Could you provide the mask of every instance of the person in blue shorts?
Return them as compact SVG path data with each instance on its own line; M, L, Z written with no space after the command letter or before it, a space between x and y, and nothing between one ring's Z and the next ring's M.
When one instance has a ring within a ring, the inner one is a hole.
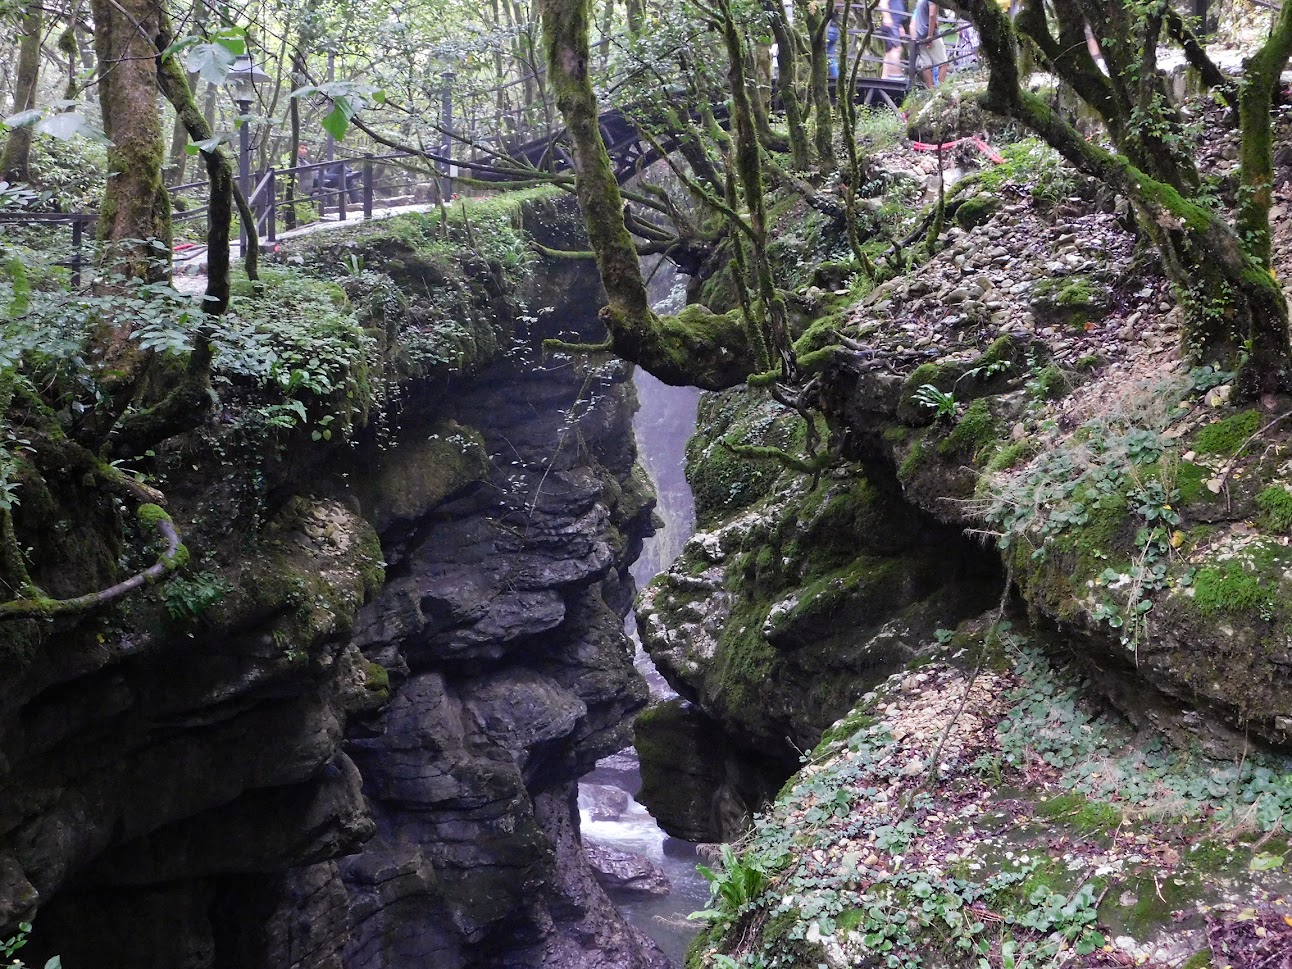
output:
M883 0L881 8L881 25L878 33L885 45L882 74L884 78L903 77L902 50L907 14L905 0Z

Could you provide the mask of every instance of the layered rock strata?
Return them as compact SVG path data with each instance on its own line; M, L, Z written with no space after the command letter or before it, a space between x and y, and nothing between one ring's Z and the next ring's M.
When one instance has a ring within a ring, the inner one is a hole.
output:
M416 245L439 231L415 221L327 238L285 256L330 267L350 252L370 268L341 282L383 350L357 387L387 382L383 412L350 413L349 446L334 442L326 424L240 443L259 405L234 383L213 423L160 449L154 470L186 541L201 559L185 576L185 600L161 588L104 615L88 615L28 639L0 642L7 682L0 704L0 933L33 916L37 927L24 956L36 964L57 951L68 965L170 969L292 967L658 966L663 957L620 919L597 884L579 846L574 784L598 758L627 744L626 718L646 701L621 625L634 591L627 570L649 528L653 496L636 466L630 422L635 403L626 368L543 359L545 336L595 337L596 275L541 266L527 276L471 254L448 263ZM525 203L511 216L553 247L577 248L573 215L541 199ZM32 570L42 585L58 594L61 546L49 543L50 562ZM49 481L51 494L77 495L76 482ZM75 523L75 507L45 509Z

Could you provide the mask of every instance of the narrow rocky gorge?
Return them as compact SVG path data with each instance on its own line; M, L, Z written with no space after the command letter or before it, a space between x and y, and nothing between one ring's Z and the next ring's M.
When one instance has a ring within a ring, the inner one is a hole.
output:
M218 596L187 613L153 593L121 612L23 630L31 639L7 641L0 782L0 922L34 917L39 928L24 956L62 955L65 965L187 967L498 966L651 967L665 964L652 943L621 919L595 880L579 842L575 783L598 759L628 744L630 716L647 700L622 624L635 592L628 570L652 526L653 494L634 457L630 369L617 362L586 366L541 352L544 337L595 338L596 276L568 263L509 269L471 253L427 254L424 217L280 251L286 274L270 286L311 287L292 266L333 268L349 253L378 270L341 279L329 298L358 308L368 334L386 346L372 371L351 371L386 394L344 444L310 441L309 427L244 439L254 395L231 399L221 421L171 445L151 470L172 497L170 510ZM581 234L570 209L541 199L507 210L504 217L550 245L572 246ZM444 326L437 292L457 297L453 326ZM68 543L52 543L42 567L52 576Z

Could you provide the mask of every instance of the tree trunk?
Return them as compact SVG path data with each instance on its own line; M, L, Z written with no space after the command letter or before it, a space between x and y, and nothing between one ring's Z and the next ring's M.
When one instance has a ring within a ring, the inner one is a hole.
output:
M808 32L810 56L810 90L814 121L814 142L816 153L823 168L832 169L835 165L833 142L833 107L829 94L829 61L827 53L827 40L828 20L825 14L816 10L807 0L798 0L799 8Z
M738 385L761 367L761 362L750 350L740 314L716 315L694 306L673 318L659 318L651 309L633 242L624 222L623 199L598 127L598 107L591 83L589 39L590 0L538 0L543 25L549 81L570 135L576 163L576 190L609 304L600 311L610 337L605 348L637 364L667 383L717 389Z
M22 23L22 29L14 91L13 112L27 111L35 107L38 78L42 30L42 7L33 3L28 5ZM29 159L33 130L30 125L11 130L0 156L0 178L10 182L31 182Z
M1241 96L1242 160L1238 232L1218 214L1186 199L1177 186L1163 180L1179 168L1170 162L1147 173L1124 154L1114 154L1087 140L1019 82L1015 28L993 0L960 0L959 6L971 16L981 35L981 50L991 68L985 106L1023 122L1082 172L1113 187L1136 207L1139 225L1161 253L1167 274L1176 286L1186 313L1183 337L1186 352L1194 359L1241 363L1238 394L1249 398L1262 392L1292 389L1288 306L1270 269L1269 214L1272 155L1271 109L1274 87L1292 51L1292 0L1285 0L1272 35L1248 63Z
M165 152L160 115L156 101L157 90L155 38L160 34L162 14L159 0L92 0L104 130L112 144L108 151L109 175L100 211L99 238L107 243L105 255L114 272L154 282L170 277L171 238L170 198L161 179Z
M785 115L790 148L792 168L797 171L807 171L813 164L812 145L805 127L802 108L798 97L797 80L798 61L792 27L789 23L781 0L761 0L764 11L768 15L777 46L777 65L779 77L776 85Z

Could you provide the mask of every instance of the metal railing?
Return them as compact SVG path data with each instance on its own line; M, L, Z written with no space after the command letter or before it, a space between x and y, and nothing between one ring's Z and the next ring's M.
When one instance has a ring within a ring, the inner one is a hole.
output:
M89 213L64 213L0 212L0 225L8 224L28 226L39 225L57 226L64 225L71 229L71 253L68 259L56 261L52 264L72 269L72 285L80 287L82 279L82 270L86 263L84 256L86 228L97 223L97 215Z

